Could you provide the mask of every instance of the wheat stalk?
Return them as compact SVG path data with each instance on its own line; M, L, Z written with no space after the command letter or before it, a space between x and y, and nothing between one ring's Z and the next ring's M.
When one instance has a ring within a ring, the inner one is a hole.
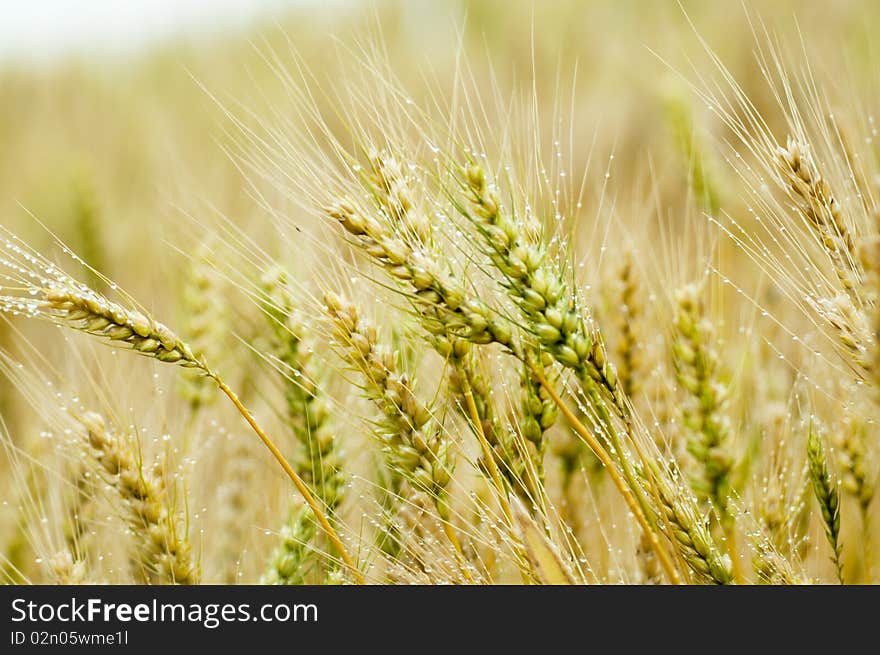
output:
M694 504L689 501L686 491L671 482L664 482L660 476L655 476L656 488L665 521L681 556L694 575L699 581L720 584L729 584L733 578L731 558L720 551L704 521L696 514Z
M77 585L88 584L86 563L82 560L75 560L68 549L57 552L49 561L49 567L54 578L59 585Z
M337 295L327 292L324 296L324 304L335 330L334 334L340 345L340 353L347 362L363 374L365 393L382 412L383 418L379 426L379 433L389 466L416 488L431 497L441 519L448 520L450 514L447 489L454 466L450 441L444 436L442 426L438 425L430 408L421 402L412 391L410 380L398 370L397 355L379 345L377 329L363 317L355 305Z
M846 291L852 294L862 277L855 254L855 240L848 228L839 204L826 180L822 177L807 144L789 136L785 147L777 147L777 162L779 170L787 182L789 191L798 202L797 207L810 226L815 230L821 244L829 255L839 280Z
M224 352L224 340L229 327L218 274L210 264L211 253L206 243L202 243L196 250L186 276L183 291L183 301L186 321L184 335L196 358L200 360L219 362ZM194 411L213 401L216 395L216 389L209 378L197 369L184 370L179 389L181 396L189 402Z
M618 362L617 372L621 387L628 398L632 399L639 390L642 382L642 336L638 330L644 309L641 304L639 281L634 268L632 251L626 250L618 274L618 281L620 288L619 317L617 322L619 337L616 350Z

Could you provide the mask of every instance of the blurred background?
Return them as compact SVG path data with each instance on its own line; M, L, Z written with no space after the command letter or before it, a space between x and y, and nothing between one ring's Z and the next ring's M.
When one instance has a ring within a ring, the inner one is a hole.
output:
M197 226L220 214L258 239L269 222L248 194L241 173L222 149L232 128L219 102L264 116L283 109L286 90L264 56L275 51L282 65L304 65L320 87L346 86L359 52L380 43L390 71L419 99L419 89L450 88L457 67L465 60L478 85L493 86L499 96L534 90L540 130L570 130L573 161L593 157L593 174L616 200L614 220L625 226L661 219L671 225L672 239L684 242L683 217L692 212L694 194L711 209L738 212L736 194L725 195L724 163L711 144L729 137L715 115L681 81L709 78L719 71L700 40L711 47L760 111L775 104L755 54L757 42L778 41L798 63L805 51L833 106L835 86L848 101L876 89L871 59L879 4L867 1L730 3L653 0L409 0L405 1L313 0L130 0L35 0L5 6L0 34L0 221L46 253L54 250L50 230L91 264L171 323L180 310L174 282L189 264L181 252L193 251L204 238ZM16 352L7 323L1 322L0 344ZM613 153L613 176L602 180Z

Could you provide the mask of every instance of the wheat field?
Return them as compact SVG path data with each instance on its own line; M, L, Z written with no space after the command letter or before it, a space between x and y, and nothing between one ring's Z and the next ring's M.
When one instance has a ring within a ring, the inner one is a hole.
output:
M450 0L443 2L372 2L308 8L201 39L175 38L123 56L68 56L46 63L0 62L0 485L0 571L8 584L864 584L880 581L880 536L873 498L880 462L880 147L875 119L880 8L868 1L770 3Z

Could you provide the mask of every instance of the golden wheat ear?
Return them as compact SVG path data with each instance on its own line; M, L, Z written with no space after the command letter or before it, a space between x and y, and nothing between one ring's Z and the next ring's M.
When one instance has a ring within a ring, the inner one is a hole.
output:
M180 532L183 523L168 507L169 494L163 474L154 467L145 467L131 438L108 429L103 418L98 413L88 412L79 421L96 461L127 510L127 519L132 531L138 538L137 553L138 567L147 581L152 583L197 584L200 579L200 572L193 559L188 537Z

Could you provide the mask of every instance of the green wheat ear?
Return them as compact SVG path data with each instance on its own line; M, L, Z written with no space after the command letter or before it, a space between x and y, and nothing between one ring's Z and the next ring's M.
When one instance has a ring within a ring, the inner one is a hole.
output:
M694 458L699 468L698 474L693 477L692 484L698 496L708 499L718 510L724 523L733 520L728 509L728 498L730 490L730 474L733 462L730 452L731 430L727 410L729 391L720 377L720 358L714 343L714 326L707 316L701 286L690 283L676 292L675 336L672 347L674 368L678 382L690 395L682 410L683 425L688 431L687 450Z
M809 473L815 496L819 506L827 538L832 550L832 559L834 563L839 581L843 584L842 565L841 559L842 547L840 540L840 515L839 492L828 467L824 446L821 439L811 425L807 449Z
M1 249L5 257L0 263L8 271L2 279L17 282L17 287L3 287L2 291L10 291L10 295L0 295L0 312L44 319L66 327L76 329L113 343L125 345L138 354L199 371L214 382L235 407L284 470L310 509L352 576L360 584L364 579L322 506L303 479L294 469L248 409L220 375L209 367L203 359L196 356L191 347L169 328L140 310L128 308L111 300L72 278L6 230L0 227L0 232L6 237Z
M286 403L287 419L296 442L296 451L292 461L297 471L326 509L329 519L336 521L336 513L344 498L347 479L342 469L343 454L331 424L331 407L322 392L308 346L303 341L310 328L304 323L288 284L286 271L277 267L267 272L261 281L266 298L262 304L270 333L270 353L276 358ZM317 525L308 506L302 503L293 508L282 530L282 540L271 556L263 581L274 584L304 584L311 569L317 569L318 577L327 577L335 567L332 562L326 564L320 560L321 553L314 543L318 534Z

